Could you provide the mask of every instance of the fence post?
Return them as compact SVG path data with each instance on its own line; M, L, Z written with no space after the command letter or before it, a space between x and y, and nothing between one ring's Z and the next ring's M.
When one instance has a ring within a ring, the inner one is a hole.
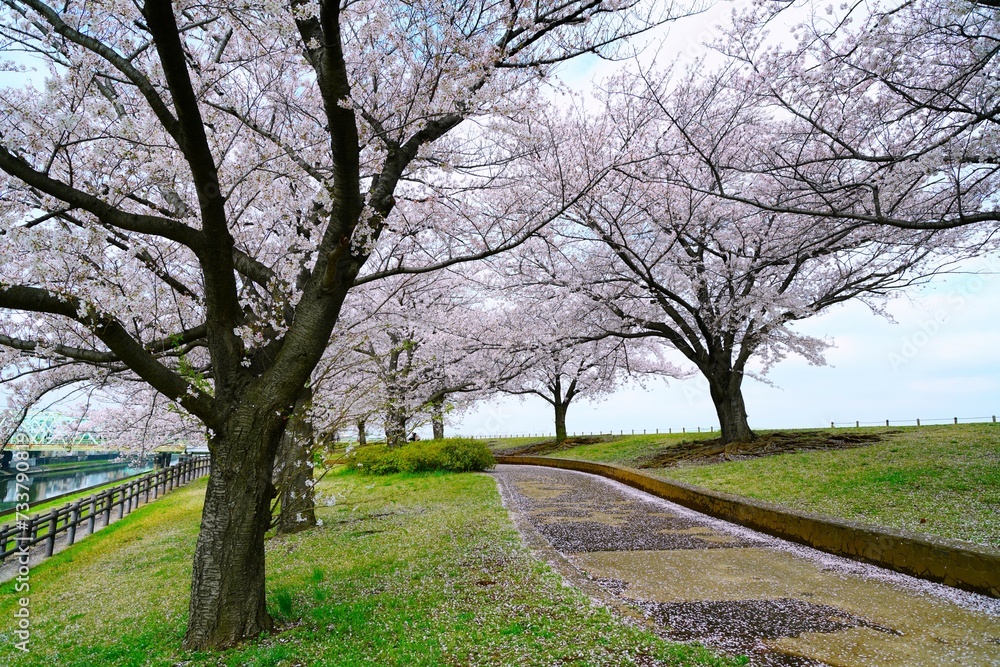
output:
M836 428L835 427L835 426L834 422L831 422L830 427L832 429Z
M887 428L890 424L889 425L889 421L887 418L886 423Z
M121 494L120 501L118 507L119 508L118 515L119 520L124 517L125 509L125 490L124 485L117 487ZM114 492L111 497L114 498Z
M114 488L110 488L107 492L105 507L105 526L110 525L111 521L111 516L114 494Z
M75 542L76 531L77 525L80 519L80 505L78 501L71 506L70 521L68 525L67 532L68 544L71 545Z
M919 417L916 421L917 428L921 426Z
M144 490L144 502L148 504L150 499L150 485L149 483L150 479L148 475L143 478Z
M954 419L954 424L957 425L958 423L958 419L956 416Z
M91 498L89 510L88 534L93 534L95 528L96 516L97 498L97 494L93 494Z
M858 421L856 421L856 428L859 428L860 426L860 422Z
M56 529L59 511L59 508L55 508L50 512L48 521L49 527L49 531L46 537L46 557L49 557L53 555L56 535Z

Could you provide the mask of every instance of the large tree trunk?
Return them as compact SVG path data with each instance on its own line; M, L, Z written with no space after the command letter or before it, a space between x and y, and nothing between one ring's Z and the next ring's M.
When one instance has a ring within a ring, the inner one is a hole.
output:
M358 433L358 445L363 446L367 444L366 431L366 420L362 419L357 421Z
M407 435L406 416L402 410L391 409L386 413L385 425L385 429L387 445L391 448L400 447L405 444Z
M311 390L307 388L296 403L294 412L282 436L275 465L274 479L280 498L280 510L276 531L280 534L291 534L316 526L313 462L315 440L312 426L307 414L308 404L311 399Z
M227 426L226 433L211 440L211 469L194 560L188 627L183 646L190 650L216 649L234 645L247 637L270 631L274 625L266 609L264 538L271 522L271 502L275 494L272 479L273 463L284 427L284 418L274 406L260 406L248 399L234 413Z
M568 402L558 401L554 403L555 417L556 441L556 445L562 445L565 441L567 436L566 421L566 416L569 404Z
M431 417L434 440L440 440L444 439L444 425L443 404L443 400L441 401L435 401L431 407Z
M710 375L706 373L712 398L716 408L720 424L722 443L754 441L757 437L749 427L741 386L743 374L733 371L724 371Z

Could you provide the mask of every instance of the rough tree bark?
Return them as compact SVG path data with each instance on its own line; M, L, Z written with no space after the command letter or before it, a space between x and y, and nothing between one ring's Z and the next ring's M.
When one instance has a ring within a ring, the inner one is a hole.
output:
M556 444L561 446L567 438L566 419L568 408L578 392L577 378L572 379L567 389L563 390L562 376L557 372L548 387L550 394L546 399L554 408L555 416Z
M750 442L757 438L756 434L750 429L742 391L743 373L738 371L712 368L702 370L709 382L710 393L718 415L720 426L722 443L726 444L733 442Z
M396 408L390 408L387 412L385 418L385 428L386 440L388 447L393 448L400 447L406 443L407 435L407 417L404 410Z
M265 581L264 536L270 525L270 505L275 493L270 476L284 425L284 418L273 409L259 409L253 400L245 400L229 424L229 433L210 440L211 468L193 566L192 588L185 647L194 650L231 646L248 637L271 631L273 623L266 610Z
M277 534L291 534L316 526L313 463L315 444L314 430L307 414L312 391L307 387L296 403L293 414L282 436L275 465L274 482L279 495L280 507L277 522Z
M362 419L357 421L358 433L358 446L364 446L367 444L366 425L366 420Z
M555 414L555 419L556 441L557 445L562 445L565 441L567 436L566 421L566 415L568 410L569 402L557 402L553 403Z
M443 403L443 399L432 403L431 410L432 415L431 417L434 440L440 440L444 439L444 424Z

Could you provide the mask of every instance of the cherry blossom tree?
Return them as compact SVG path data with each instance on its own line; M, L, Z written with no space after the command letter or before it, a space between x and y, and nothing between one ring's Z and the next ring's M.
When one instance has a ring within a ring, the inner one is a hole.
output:
M352 321L362 322L355 330L355 341L349 347L355 358L356 384L366 388L366 404L371 415L373 404L382 417L387 443L392 447L401 446L412 426L430 420L436 438L443 438L445 410L457 408L456 397L465 396L468 403L510 375L511 358L498 353L492 316L477 305L483 298L474 281L449 269L431 277L417 275L401 276L364 286L352 294L350 304Z
M578 398L594 401L615 391L628 378L633 380L640 371L630 363L630 346L625 339L618 337L603 337L598 340L580 342L572 340L580 332L571 332L560 338L549 338L548 348L541 348L541 341L536 342L532 363L523 373L502 386L502 391L511 395L540 397L553 408L556 445L562 445L567 437L567 414L570 404ZM641 354L633 352L631 360L639 360ZM681 375L680 371L671 369L670 375Z
M58 440L71 442L87 437L99 439L125 455L140 457L164 445L205 443L205 432L202 424L119 365L102 367L77 363L65 358L58 363L46 363L52 360L20 356L0 369L0 383L11 390L6 398L7 405L0 413L0 450L19 439L23 428L31 421L47 414L54 408L60 414Z
M658 72L622 77L609 85L606 113L579 121L575 137L566 135L561 159L548 167L550 188L566 188L566 181L581 175L565 167L574 164L584 171L616 165L610 175L573 205L566 224L550 230L549 266L568 265L573 269L550 269L543 279L590 298L619 321L608 335L659 339L679 351L706 377L717 412L723 442L753 440L741 388L752 359L763 366L759 376L788 354L798 354L815 364L822 363L827 341L797 334L789 325L849 299L863 299L878 312L886 296L944 270L978 248L976 236L967 230L915 230L891 228L859 221L778 211L719 194L746 183L746 172L740 168L746 155L764 152L769 139L767 110L747 102L744 92L718 85L720 80L694 71L678 81ZM787 195L779 185L771 195L777 200Z
M273 460L294 406L327 347L347 292L356 284L408 272L421 272L514 247L564 209L573 193L548 200L520 180L496 122L514 127L538 108L537 89L555 64L582 53L612 49L621 39L670 16L634 2L450 3L316 2L222 5L147 0L142 6L110 2L48 4L42 0L5 0L0 15L0 38L5 49L28 50L48 66L44 86L5 90L0 101L0 307L7 315L4 345L51 359L63 357L94 365L119 364L205 425L213 461L195 556L186 648L221 648L274 627L265 606L263 537L270 523ZM441 204L493 179L511 183L476 205ZM462 218L419 214L422 208L462 210Z
M507 256L498 258L491 263L494 276L484 294L490 294L491 322L487 328L493 335L495 350L491 358L507 360L504 372L494 373L496 392L522 397L537 396L553 407L556 443L560 445L566 440L566 414L575 399L597 400L613 392L628 380L639 382L652 375L683 377L686 372L662 358L659 347L642 338L627 339L616 335L618 320L601 309L583 292L559 288L569 285L565 276L575 274L578 269L554 256L547 244L536 241Z
M746 177L715 192L773 211L867 222L912 229L937 229L981 223L995 230L1000 219L996 193L1000 185L1000 92L995 84L1000 73L1000 16L994 3L965 0L919 0L903 3L857 3L829 9L811 8L806 19L793 25L795 39L775 46L767 31L791 12L806 10L800 3L757 7L739 20L727 39L717 45L729 59L730 76L721 84L739 91L746 103L758 108L771 122L759 128L770 136L728 167L740 169ZM696 146L710 156L710 142Z

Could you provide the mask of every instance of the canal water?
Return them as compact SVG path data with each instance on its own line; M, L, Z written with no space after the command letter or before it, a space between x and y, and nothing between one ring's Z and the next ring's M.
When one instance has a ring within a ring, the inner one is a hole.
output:
M54 497L99 486L153 469L152 461L136 463L132 462L111 463L105 462L97 462L93 465L68 471L45 471L29 472L28 488L29 504L34 506ZM15 507L18 490L15 476L7 474L0 474L0 513Z

